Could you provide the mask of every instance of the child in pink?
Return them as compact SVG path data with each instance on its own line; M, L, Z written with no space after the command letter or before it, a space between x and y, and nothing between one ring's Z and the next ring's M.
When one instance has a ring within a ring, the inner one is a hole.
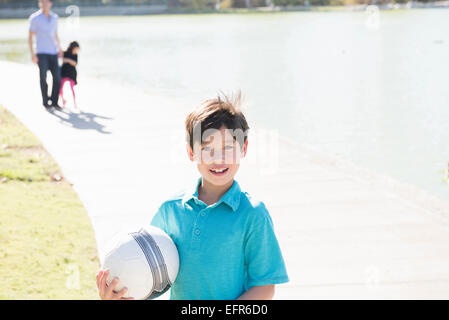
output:
M70 43L68 49L64 52L63 59L63 64L61 70L61 83L59 95L61 96L63 103L64 108L66 104L63 94L63 89L65 82L69 82L72 91L74 104L76 108L77 106L75 94L74 87L77 83L77 72L76 68L78 61L78 54L80 47L78 42L74 41Z

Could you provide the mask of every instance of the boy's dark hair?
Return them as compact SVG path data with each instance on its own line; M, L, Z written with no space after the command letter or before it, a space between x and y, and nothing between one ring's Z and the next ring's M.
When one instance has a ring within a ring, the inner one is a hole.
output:
M241 148L242 148L247 139L249 127L245 117L240 109L241 101L241 92L239 91L235 97L233 96L229 97L222 93L217 95L217 98L209 99L200 104L195 110L188 115L185 122L186 134L186 141L193 150L196 142L199 142L201 146L206 137L202 134L209 129L215 129L219 130L223 125L228 129L232 130L234 136L234 140L236 140L236 134Z

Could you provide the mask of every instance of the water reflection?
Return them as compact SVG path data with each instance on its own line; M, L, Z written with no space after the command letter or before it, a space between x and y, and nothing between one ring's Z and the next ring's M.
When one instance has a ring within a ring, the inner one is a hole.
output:
M367 27L366 14L362 12L305 12L247 15L168 15L117 17L81 17L79 29L60 28L60 37L64 48L71 40L78 40L83 48L79 60L79 74L138 87L151 94L169 97L180 97L193 104L222 90L242 89L248 99L248 119L268 129L277 129L279 133L318 147L325 151L345 157L365 167L390 175L399 180L417 185L444 199L449 200L449 189L444 179L449 156L447 141L449 137L449 59L449 10L434 9L430 10L379 11L379 22L376 28ZM30 64L26 39L27 20L0 21L1 57Z

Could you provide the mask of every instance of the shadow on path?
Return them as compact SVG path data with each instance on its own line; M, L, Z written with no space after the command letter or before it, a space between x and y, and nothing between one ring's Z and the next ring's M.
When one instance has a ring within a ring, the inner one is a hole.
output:
M87 129L96 130L101 133L106 134L111 134L112 132L104 130L104 125L96 121L98 119L113 120L113 118L99 115L93 113L85 112L78 110L78 112L73 112L69 109L56 110L53 108L47 110L48 112L57 117L64 122L70 124L73 128L86 130Z

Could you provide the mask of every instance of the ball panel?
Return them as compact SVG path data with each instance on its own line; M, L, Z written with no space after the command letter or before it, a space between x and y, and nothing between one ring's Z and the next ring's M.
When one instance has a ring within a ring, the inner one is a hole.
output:
M154 240L151 234L144 229L139 230L139 239L142 243L145 252L148 252L148 255L150 266L152 269L154 277L154 283L153 290L160 292L165 289L167 285L171 285L168 276L167 269L164 258L157 244Z
M171 238L162 230L156 227L150 225L144 228L153 238L157 244L164 258L167 271L170 282L174 283L179 270L179 255L175 244Z
M152 299L161 295L167 291L175 280L179 269L179 256L176 246L170 237L162 230L153 226L147 226L138 232L130 233L122 238L114 249L106 255L103 265L103 269L110 268L110 275L107 283L109 284L114 277L119 277L119 282L115 290L120 291L123 287L128 287L128 293L125 297L133 297L136 299Z
M109 269L110 273L107 282L108 286L115 276L119 278L119 282L116 287L115 291L120 291L123 287L127 287L128 291L125 297L133 297L136 299L144 299L148 294L152 292L153 281L153 277L145 256L143 252L132 236L127 235L123 240L119 242L118 246L105 257L103 269Z
M153 281L153 277L150 269L143 255L139 259L128 260L124 261L124 265L121 272L120 276L120 280L128 289L128 295L138 300L143 299L152 291Z

